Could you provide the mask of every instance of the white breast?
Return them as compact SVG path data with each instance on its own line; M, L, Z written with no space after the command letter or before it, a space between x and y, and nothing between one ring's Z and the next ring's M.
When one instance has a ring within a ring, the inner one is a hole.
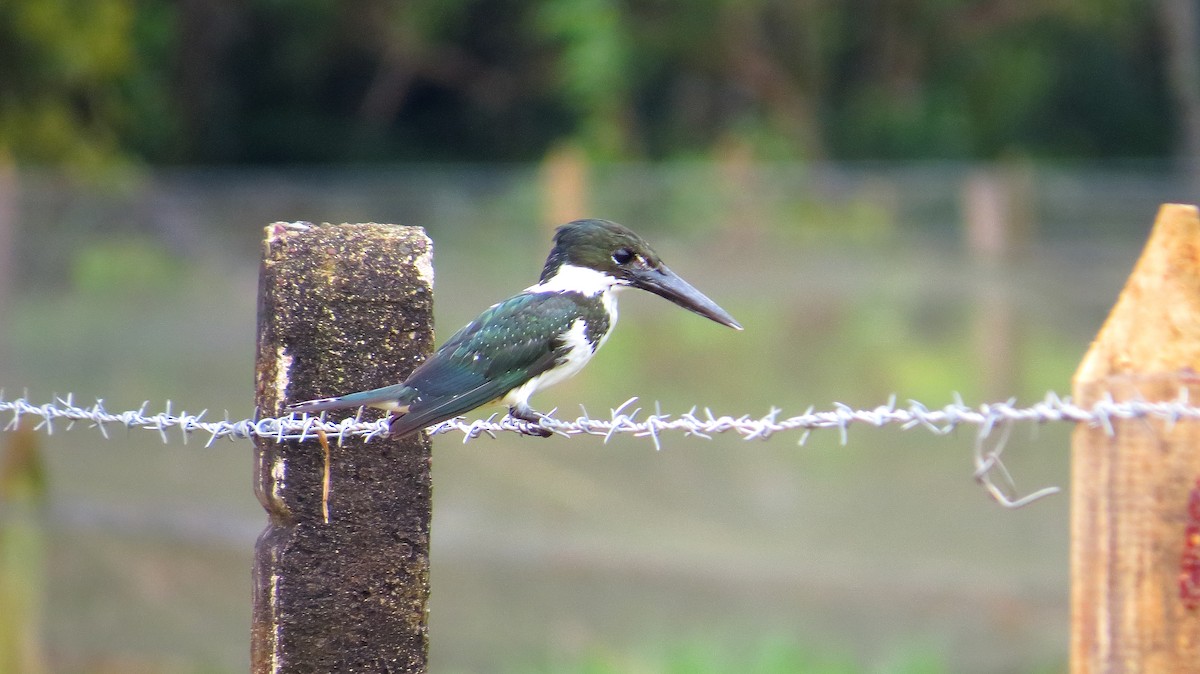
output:
M534 378L509 392L501 402L510 406L523 406L534 393L572 377L584 368L598 349L604 344L616 323L617 315L616 304L611 292L605 292L603 296L604 305L609 314L610 320L609 329L594 346L585 338L586 324L582 318L576 319L562 339L568 348L567 353L559 361L558 366Z

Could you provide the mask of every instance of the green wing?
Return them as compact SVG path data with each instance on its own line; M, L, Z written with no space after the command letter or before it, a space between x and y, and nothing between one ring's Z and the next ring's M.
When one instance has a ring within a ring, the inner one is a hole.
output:
M548 293L525 293L496 304L454 335L431 357L415 370L405 382L406 386L416 391L408 412L393 422L392 433L401 435L450 419L498 398L551 368L565 353L567 347L557 338L582 316L580 299L570 294Z

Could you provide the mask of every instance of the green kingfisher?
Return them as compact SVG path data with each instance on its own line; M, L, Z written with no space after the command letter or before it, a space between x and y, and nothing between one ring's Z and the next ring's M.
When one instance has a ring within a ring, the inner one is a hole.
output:
M538 283L491 307L449 339L401 384L335 397L290 404L288 411L304 413L367 406L383 409L393 414L389 432L400 437L462 414L492 401L507 404L511 417L531 423L525 432L546 437L551 431L537 425L544 416L528 406L531 394L577 374L606 340L617 319L616 293L628 286L650 291L713 321L740 330L741 326L732 316L669 269L641 237L618 223L588 218L559 226Z

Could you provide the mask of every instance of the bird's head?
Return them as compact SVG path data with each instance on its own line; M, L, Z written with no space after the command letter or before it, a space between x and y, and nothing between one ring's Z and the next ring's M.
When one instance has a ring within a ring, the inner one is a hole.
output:
M719 323L741 330L740 324L716 304L669 269L649 245L638 235L622 225L606 220L589 219L575 221L557 228L554 238L554 245L542 273L541 284L548 284L557 280L564 290L570 289L570 279L583 277L582 269L600 273L590 275L611 286L628 286L643 289L661 296L680 306Z

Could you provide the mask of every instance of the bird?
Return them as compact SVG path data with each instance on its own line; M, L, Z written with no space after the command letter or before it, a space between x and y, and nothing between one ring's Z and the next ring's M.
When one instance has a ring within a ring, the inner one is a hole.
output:
M450 338L401 383L335 397L310 400L289 405L288 412L310 413L343 408L374 407L390 412L389 433L399 438L496 401L508 406L511 418L527 422L521 432L544 437L553 433L539 423L546 417L528 404L531 395L578 373L609 337L618 317L616 294L627 288L638 288L658 295L701 316L737 330L744 329L731 315L668 268L645 240L622 224L600 219L580 219L558 227L538 282L516 295L491 306Z

